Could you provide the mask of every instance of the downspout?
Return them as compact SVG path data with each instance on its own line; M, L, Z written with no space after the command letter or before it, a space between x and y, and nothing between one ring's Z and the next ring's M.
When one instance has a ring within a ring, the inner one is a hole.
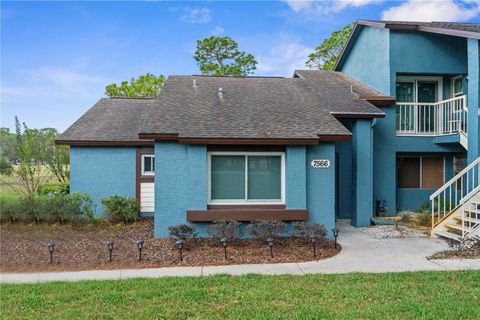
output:
M375 214L372 210L370 218L371 225L394 225L395 223L391 221L387 221L379 219L376 219ZM374 127L377 123L377 118L374 118L371 125L371 129L372 131ZM371 181L370 181L372 188L372 192L373 190L373 169L372 170L372 176L370 177ZM373 132L371 135L371 148L373 154ZM373 157L373 155L371 158L373 162ZM372 167L373 168L373 163L372 164L371 163Z

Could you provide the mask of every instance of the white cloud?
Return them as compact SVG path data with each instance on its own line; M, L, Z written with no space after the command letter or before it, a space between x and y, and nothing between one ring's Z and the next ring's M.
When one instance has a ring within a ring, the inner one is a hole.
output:
M478 0L457 1L451 0L410 0L400 5L384 10L382 14L382 19L387 20L420 21L466 21L478 16L480 13L480 1Z
M204 7L202 8L195 7L195 8L186 7L182 9L185 13L185 14L181 16L180 20L183 22L194 24L202 24L211 22L212 18L211 17L211 11L207 8Z
M292 76L295 69L306 69L305 63L308 59L308 55L315 50L296 42L281 41L283 42L273 46L267 55L259 55L257 58L258 64L255 74L260 75L265 75Z
M214 36L218 36L224 34L225 29L219 26L216 26L211 32L212 35Z
M331 0L312 0L308 1L296 0L281 0L284 2L295 12L310 15L326 15L339 12L349 7L356 8L368 5L374 3L378 3L383 1L381 0L343 0L339 1Z
M97 97L104 90L105 86L112 82L107 78L67 68L53 67L41 67L39 68L19 71L18 73L22 75L22 84L18 86L11 84L1 88L1 92L2 96L33 96L39 99L44 98L60 98L67 97L84 98Z

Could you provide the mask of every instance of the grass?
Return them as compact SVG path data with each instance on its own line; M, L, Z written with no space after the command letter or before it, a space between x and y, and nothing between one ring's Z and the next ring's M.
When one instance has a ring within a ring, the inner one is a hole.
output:
M335 318L350 319L480 319L480 270L459 272L435 272L290 276L221 276L177 278L137 279L118 281L91 281L71 283L62 282L22 285L2 285L0 297L0 318L5 319L77 319L81 318L122 319L327 319Z
M13 174L9 176L0 175L0 200L7 202L13 202L17 201L20 197L20 195L17 190L15 190L10 186L14 185L18 185L18 178ZM56 179L52 174L48 172L48 168L44 167L45 173L46 175L45 184L55 184L59 182ZM15 170L15 165L14 168Z

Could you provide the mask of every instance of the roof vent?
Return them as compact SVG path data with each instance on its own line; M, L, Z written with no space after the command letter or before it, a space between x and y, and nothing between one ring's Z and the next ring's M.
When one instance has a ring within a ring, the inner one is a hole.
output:
M193 79L192 82L193 82L193 86L197 86L197 79Z
M218 93L221 94L223 94L223 88L221 87L218 88Z

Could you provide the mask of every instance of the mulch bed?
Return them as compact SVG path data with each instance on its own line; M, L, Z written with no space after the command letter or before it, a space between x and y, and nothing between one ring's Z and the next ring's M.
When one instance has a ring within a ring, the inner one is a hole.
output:
M71 271L98 269L149 268L175 266L191 266L268 263L314 261L311 245L305 245L301 239L295 238L283 238L273 248L275 258L271 258L268 246L264 243L254 239L242 239L228 246L228 260L223 259L223 247L216 241L204 238L198 238L187 243L184 253L184 262L179 262L179 253L171 239L165 239L153 238L153 219L146 218L134 224L116 226L108 224L97 226L75 225L1 225L0 236L0 272ZM324 259L336 255L341 249L340 244L336 250L333 241L325 240L322 245L317 246L317 260ZM138 262L138 252L135 242L138 238L146 241L142 253L142 261ZM48 263L47 242L54 242L55 248L52 265ZM114 240L113 261L107 263L108 253L106 240Z

